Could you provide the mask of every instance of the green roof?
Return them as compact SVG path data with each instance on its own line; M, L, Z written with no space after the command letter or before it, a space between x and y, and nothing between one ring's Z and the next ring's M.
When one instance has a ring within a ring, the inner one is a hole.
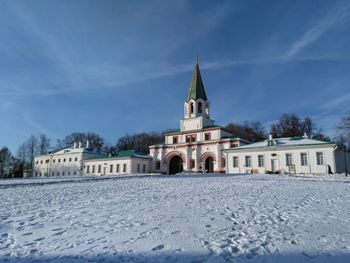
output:
M200 72L198 62L198 56L197 59L196 64L189 90L187 101L192 100L190 99L196 100L200 98L204 100L205 101L207 101L207 98L204 87Z
M143 153L137 152L134 150L122 150L124 151L119 151L110 153L108 156L95 156L91 158L87 158L86 160L95 160L102 159L119 158L125 158L136 157L147 158L150 156L148 155Z

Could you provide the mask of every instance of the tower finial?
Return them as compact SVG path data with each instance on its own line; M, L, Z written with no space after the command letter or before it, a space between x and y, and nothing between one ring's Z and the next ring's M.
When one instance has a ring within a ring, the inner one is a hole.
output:
M197 52L196 57L196 62L198 65L199 60L199 56Z

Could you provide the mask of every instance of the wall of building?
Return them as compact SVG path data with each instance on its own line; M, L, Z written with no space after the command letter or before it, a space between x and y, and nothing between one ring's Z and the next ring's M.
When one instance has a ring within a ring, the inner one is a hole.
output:
M214 160L214 172L225 172L226 163L225 156L222 151L222 150L231 148L233 146L240 146L240 140L223 140L217 141L179 145L176 144L156 147L151 147L150 154L153 158L152 163L152 168L155 172L168 173L168 164L167 162L169 158L168 156L177 155L181 155L184 161L183 166L184 171L191 172L203 172L205 167L204 161L206 156L212 156ZM192 169L190 166L191 159L195 161L195 165ZM157 162L161 163L160 164L160 169L157 169ZM217 130L212 132L217 132Z
M99 153L83 152L82 147L80 152L72 152L68 151L61 154L54 153L52 154L42 155L34 157L33 170L33 176L63 176L82 175L82 162L84 159L102 155Z
M84 175L98 175L100 176L134 174L139 173L147 173L151 172L151 160L148 158L141 158L133 157L131 158L108 158L104 159L88 160L84 161ZM123 169L125 164L125 170Z
M311 146L307 148L295 148L283 149L267 150L269 149L261 150L252 149L243 151L234 150L227 153L227 173L249 173L253 172L260 173L265 173L273 170L273 166L275 166L275 170L288 173L328 173L327 164L331 167L332 171L335 171L335 166L334 149L331 147L325 147L311 148ZM316 152L322 152L324 161L322 165L317 164ZM293 162L294 168L290 166L287 166L286 155L287 153L291 154ZM306 165L301 165L301 153L306 153L308 164ZM251 166L246 168L245 164L245 156L251 156ZM260 155L264 156L264 165L259 168L258 157ZM233 156L238 157L238 167L233 167Z

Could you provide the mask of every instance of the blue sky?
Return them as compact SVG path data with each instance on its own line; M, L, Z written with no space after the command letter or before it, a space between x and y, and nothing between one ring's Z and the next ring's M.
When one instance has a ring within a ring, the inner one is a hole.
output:
M178 128L195 62L195 55L199 53L201 71L208 98L211 102L211 113L217 124L224 125L228 123L259 120L268 127L284 113L295 113L303 117L310 116L327 135L334 135L334 128L345 111L349 110L350 92L350 1L286 1L282 0L270 1L91 1L29 1L3 0L0 4L0 146L6 145L15 152L20 143L32 134L46 133L54 144L57 139L76 131L92 131L98 133L114 144L119 136L129 133L159 131L169 128Z

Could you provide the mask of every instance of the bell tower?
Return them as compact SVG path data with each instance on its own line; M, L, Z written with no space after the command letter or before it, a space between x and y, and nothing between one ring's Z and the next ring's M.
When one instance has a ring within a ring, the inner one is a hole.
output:
M198 59L198 55L197 55L195 68L193 74L192 80L190 85L188 94L187 99L184 103L184 118L180 122L180 130L183 131L196 130L204 128L210 126L214 125L214 121L210 119L210 114L209 110L210 106L209 100L207 98L203 83L200 72Z

